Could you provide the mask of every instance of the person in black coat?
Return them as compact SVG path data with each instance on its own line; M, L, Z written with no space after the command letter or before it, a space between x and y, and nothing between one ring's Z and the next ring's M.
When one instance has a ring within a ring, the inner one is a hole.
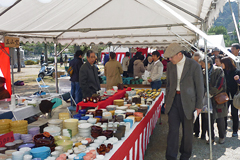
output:
M137 60L140 55L142 55L142 52L136 52L135 56L132 57L129 62L128 71L128 75L129 77L133 77L133 69L134 61Z
M79 77L79 82L82 89L83 98L90 97L95 93L100 90L100 83L98 77L98 72L97 68L94 64L94 63L96 59L95 54L92 50L88 50L87 53L87 62L81 66L83 67L80 68Z
M225 57L221 59L221 61L222 67L224 71L227 84L227 93L230 99L228 102L228 108L230 104L231 106L231 112L233 123L232 129L233 129L232 137L237 137L238 135L239 118L238 115L238 109L236 109L233 105L233 100L232 100L238 89L238 84L234 78L236 75L240 76L240 70L238 70L237 71L236 66L233 61L230 57ZM227 126L227 117L225 117L225 126ZM226 128L227 130L227 127Z
M80 102L81 100L82 102L82 92L81 88L79 84L79 71L80 69L83 64L82 58L83 54L84 53L80 50L77 50L74 56L74 59L69 62L69 67L70 65L73 69L73 72L71 78L70 76L71 86L71 93L73 98L76 103L76 104ZM73 106L73 103L72 104Z

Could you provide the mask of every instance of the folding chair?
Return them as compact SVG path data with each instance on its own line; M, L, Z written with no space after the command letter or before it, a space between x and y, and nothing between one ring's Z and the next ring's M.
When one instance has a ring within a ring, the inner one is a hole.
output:
M70 112L70 114L72 118L73 116L71 112L72 111L76 111L76 105L77 105L70 92L66 92L68 93L65 93L61 95L62 99L66 102L68 102L69 99L73 101L71 102L73 102L75 106L73 106L67 107L69 114Z
M37 77L39 78L36 78L36 81L40 89L40 90L45 89L50 93L49 88L48 90L49 86L47 85L46 85L41 77ZM41 81L43 85L40 84Z

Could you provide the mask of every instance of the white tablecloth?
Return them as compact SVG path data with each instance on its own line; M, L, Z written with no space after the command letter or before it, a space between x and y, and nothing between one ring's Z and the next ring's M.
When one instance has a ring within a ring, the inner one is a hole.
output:
M32 116L36 114L41 113L41 110L40 112L39 107L35 107L31 105L29 105L21 108L17 108L13 110L13 114L14 114L16 120L22 120ZM12 110L0 110L0 113L8 112Z

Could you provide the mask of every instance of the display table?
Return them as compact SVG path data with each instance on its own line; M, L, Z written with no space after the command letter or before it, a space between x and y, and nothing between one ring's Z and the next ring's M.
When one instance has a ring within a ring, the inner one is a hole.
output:
M161 109L162 103L163 105L164 96L163 91L158 98L154 101L145 117L139 122L134 123L133 127L129 131L125 133L125 137L124 137L117 143L113 145L113 149L108 153L105 155L105 159L116 160L131 160L129 159L136 160L143 160L145 151L149 142L149 139L155 126L157 122L158 118L160 118Z
M125 85L132 88L147 88L148 89L149 88L150 90L151 86L149 83L149 85L137 84L128 84L130 85ZM101 88L106 88L107 85L105 84L100 84ZM166 88L166 84L162 84L161 88Z
M14 115L15 116L15 120L22 120L37 114L42 112L39 109L39 107L35 107L32 105L27 105L29 106L20 107L22 108L17 108L12 111ZM0 110L0 114L2 114L2 113L11 111L12 110Z
M104 109L107 107L105 106L112 105L114 100L116 99L120 99L125 96L123 95L127 92L125 91L130 91L131 89L132 88L128 88L123 90L118 90L118 92L117 92L113 95L106 99L107 100L100 101L97 103L90 102L84 103L83 101L78 103L76 108L76 112L78 112L80 106L82 110L83 109L84 109L88 107L97 107L99 109Z
M30 105L19 107L20 108L16 108L12 111L14 115L15 120L22 120L37 114L41 113L41 111L39 109L38 105L34 107L35 106L28 104ZM59 97L59 94L55 93L49 93L51 94L47 94L48 96L44 98L36 97L32 96L28 97L19 97L27 100L33 100L33 99L39 103L43 100L51 100L51 99ZM2 109L0 110L0 114L11 111L8 107L7 109Z

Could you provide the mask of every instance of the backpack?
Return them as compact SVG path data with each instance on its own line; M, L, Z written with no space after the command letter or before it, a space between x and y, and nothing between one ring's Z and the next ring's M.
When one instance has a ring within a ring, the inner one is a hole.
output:
M73 67L71 66L70 65L67 71L67 72L69 75L71 77L73 73Z
M19 86L23 86L24 85L24 81L21 81L19 80L15 82L14 85Z

